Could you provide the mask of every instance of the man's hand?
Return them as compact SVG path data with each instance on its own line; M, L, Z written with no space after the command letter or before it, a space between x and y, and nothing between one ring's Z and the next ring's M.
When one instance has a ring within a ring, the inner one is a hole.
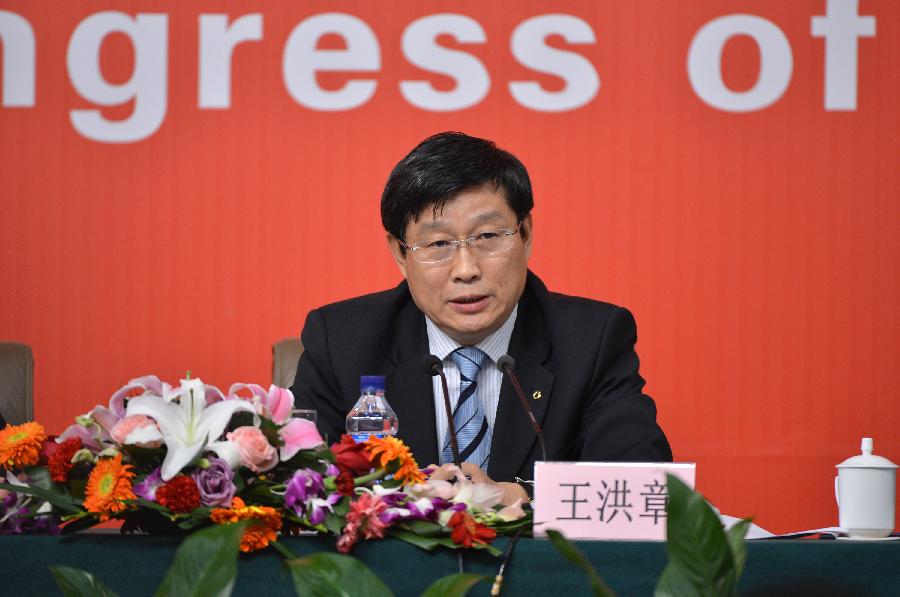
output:
M495 482L480 468L469 462L463 462L461 466L462 473L475 483L488 483L497 485L503 492L503 497L501 502L505 507L513 504L519 499L524 505L530 501L527 492L519 485L515 483L503 482ZM449 464L439 466L431 464L428 468L434 469L429 478L436 480L451 480L455 478L456 474L456 469L455 465Z

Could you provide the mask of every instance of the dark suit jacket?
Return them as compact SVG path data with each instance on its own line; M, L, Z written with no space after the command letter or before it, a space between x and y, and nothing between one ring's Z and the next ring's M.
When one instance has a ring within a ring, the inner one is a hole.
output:
M509 346L523 390L544 432L548 460L589 461L672 461L670 446L655 420L656 412L653 400L641 392L645 382L638 373L638 358L634 350L636 331L634 319L626 309L593 300L552 293L529 271ZM386 397L399 418L398 435L410 448L421 466L439 461L431 377L424 372L422 362L429 348L424 317L403 282L394 289L325 306L309 313L301 336L304 349L292 389L299 407L318 410L318 427L328 441L336 441L345 429L345 417L359 397L359 375L386 375ZM541 459L539 444L509 380L504 379L497 409L488 474L497 481L511 481L515 476L532 479L534 461Z

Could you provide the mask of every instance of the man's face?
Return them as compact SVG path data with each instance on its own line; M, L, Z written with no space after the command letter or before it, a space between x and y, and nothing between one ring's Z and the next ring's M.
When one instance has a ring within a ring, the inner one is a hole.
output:
M512 247L507 253L483 255L466 246L458 247L449 261L434 263L418 263L410 252L403 253L397 239L389 235L388 239L394 257L407 281L415 304L443 331L463 345L474 345L502 326L523 292L531 249L532 222L529 215L522 223L521 231L512 237ZM462 193L451 199L436 213L429 207L417 221L408 222L404 238L408 245L448 237L462 239L484 231L515 228L517 223L515 212L508 205L503 190L486 185Z

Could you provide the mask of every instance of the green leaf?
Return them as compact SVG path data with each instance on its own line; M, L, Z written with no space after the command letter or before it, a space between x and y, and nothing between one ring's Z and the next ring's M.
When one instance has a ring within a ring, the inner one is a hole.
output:
M226 429L233 430L243 426L254 426L253 420L255 415L252 413L244 411L240 411L233 414Z
M509 521L495 520L490 522L489 526L493 529L500 535L512 535L521 528L524 528L523 536L528 537L533 536L532 530L533 524L533 517L528 514L520 519Z
M475 543L477 544L473 544L472 549L476 549L486 551L495 557L501 556L503 552L497 548L490 544L479 544Z
M662 573L654 592L654 597L681 597L695 594L697 590L691 582L685 575L681 568L674 564L669 563Z
M125 445L120 448L137 464L143 469L151 469L163 459L165 450L162 447L158 448L149 448L139 447L135 445Z
M459 548L459 546L453 542L450 537L442 537L426 536L420 535L414 532L397 527L390 528L389 534L394 537L402 540L427 551L431 551L440 546L444 546L453 549Z
M246 486L246 482L240 474L234 476L233 482L235 483L235 494L241 494L244 490Z
M241 537L246 526L246 521L234 524L218 525L194 533L184 540L176 552L174 560L163 581L155 593L156 597L221 596L230 596L236 578L237 570L237 559Z
M286 468L292 471L301 468L310 468L323 472L325 467L320 462L320 452L314 450L308 449L299 451L287 461L284 463Z
M667 538L666 547L671 564L679 568L686 578L695 588L695 592L702 595L729 595L735 585L734 568L734 559L719 518L700 494L692 490L674 475L667 474L667 483L669 498L667 521Z
M143 508L151 509L167 515L171 514L170 510L164 506L155 502L141 498L136 499L136 504Z
M432 584L422 593L421 597L464 597L474 585L483 580L489 580L490 577L471 573L457 573L440 578Z
M263 434L271 445L277 448L283 446L284 442L278 432L280 428L271 420L264 417L260 419L260 424L258 428Z
M75 519L63 526L61 530L63 535L67 535L75 532L82 531L97 525L100 521L96 517L86 515Z
M51 566L50 570L61 593L66 597L118 597L116 593L91 574L83 570L61 566Z
M594 567L577 547L560 533L554 530L548 530L547 534L552 543L565 559L576 565L586 572L588 575L593 595L603 597L612 597L614 594L604 582Z
M271 489L273 485L269 482L260 480L256 480L255 482L247 486L241 496L248 502L252 501L255 504L268 504L277 505L279 498L272 494Z
M191 512L188 517L178 523L178 527L186 531L191 531L199 526L206 524L208 522L211 509L207 508L201 508Z
M293 579L295 591L298 596L327 597L338 595L347 597L361 595L369 597L389 597L393 595L388 588L369 568L353 557L339 554L320 552L297 559L286 561Z
M404 528L419 535L427 537L440 537L449 536L448 529L435 522L411 520L412 521L405 521L400 525Z
M751 523L751 519L743 519L732 526L726 533L726 538L733 556L735 573L735 584L739 580L744 568L747 556L747 550L745 542L745 537L749 529Z
M87 478L74 478L70 477L66 484L70 494L76 501L76 503L80 503L84 501L87 482Z
M338 535L342 535L344 521L342 517L335 512L331 512L326 515L325 524L327 530L333 534Z
M24 469L30 485L39 487L46 490L50 490L53 486L53 483L50 477L50 473L48 467L36 466L31 466Z
M83 512L75 500L66 494L60 493L54 490L48 490L30 484L26 486L13 485L6 483L0 483L0 489L3 489L20 494L33 495L51 503L55 507L68 512L79 513Z

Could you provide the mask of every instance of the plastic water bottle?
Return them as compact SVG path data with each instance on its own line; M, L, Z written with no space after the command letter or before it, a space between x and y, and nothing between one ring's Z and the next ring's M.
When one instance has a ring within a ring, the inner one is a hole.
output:
M346 430L358 443L368 440L370 436L383 437L396 434L398 430L398 419L385 397L385 378L381 376L361 376L360 383L361 395L346 417Z

